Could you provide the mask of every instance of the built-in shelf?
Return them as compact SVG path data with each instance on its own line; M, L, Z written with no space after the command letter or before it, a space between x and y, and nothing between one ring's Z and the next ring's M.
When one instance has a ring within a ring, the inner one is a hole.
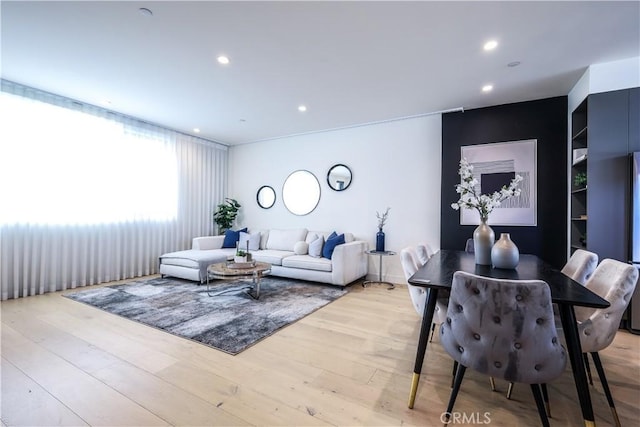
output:
M583 165L586 166L587 158L586 154L585 156L579 159L576 160L578 161L573 162L573 165L574 167Z
M576 133L574 135L571 139L575 141L578 140L582 138L586 139L587 135L587 127L585 126Z
M598 255L599 259L611 258L624 261L629 260L629 233L631 197L630 152L640 151L640 87L589 94L570 114L567 164L569 180L568 185L568 216L567 225L568 243L567 251L570 256L576 249L585 249ZM580 161L585 154L589 160ZM589 219L582 219L584 214Z
M588 171L587 162L588 151L587 104L586 98L572 113L572 128L571 149L572 155L570 160L571 174L570 205L570 215L571 219L570 232L570 252L580 249L587 248L585 244L575 242L586 242L587 222L587 186L582 181L580 186L575 186L574 181L577 176L586 175Z

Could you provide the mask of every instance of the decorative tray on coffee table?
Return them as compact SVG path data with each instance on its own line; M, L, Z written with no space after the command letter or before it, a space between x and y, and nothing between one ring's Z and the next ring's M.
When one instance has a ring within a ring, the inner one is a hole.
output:
M255 261L252 261L248 262L232 262L227 265L227 268L232 269L246 269L255 267Z

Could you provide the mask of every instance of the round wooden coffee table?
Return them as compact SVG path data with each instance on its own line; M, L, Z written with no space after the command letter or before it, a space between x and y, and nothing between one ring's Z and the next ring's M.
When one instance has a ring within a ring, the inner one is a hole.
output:
M230 292L241 290L246 290L248 295L255 299L260 299L260 279L265 275L269 274L271 270L271 264L262 262L256 262L244 264L236 264L232 262L224 262L212 264L207 268L207 292L209 296L215 296ZM240 277L252 277L252 286L243 286L239 288L234 288L215 293L213 293L210 284L210 279L234 279Z

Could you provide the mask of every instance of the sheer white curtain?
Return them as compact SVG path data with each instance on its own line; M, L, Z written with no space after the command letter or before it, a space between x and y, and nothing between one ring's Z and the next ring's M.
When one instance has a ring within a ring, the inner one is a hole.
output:
M0 131L0 295L3 300L156 273L158 269L158 256L165 252L188 248L193 237L213 232L212 212L225 196L228 152L226 146L165 129L95 107L3 80L0 95L0 117L4 118Z

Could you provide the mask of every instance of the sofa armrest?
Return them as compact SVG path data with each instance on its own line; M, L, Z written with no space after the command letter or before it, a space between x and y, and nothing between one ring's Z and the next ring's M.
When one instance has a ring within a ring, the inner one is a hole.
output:
M197 237L192 240L192 249L197 250L207 250L218 249L222 248L225 236L221 235L222 236L211 236Z
M368 258L366 252L369 242L358 240L336 246L331 259L332 263L332 283L336 285L346 285L366 275L368 271Z

